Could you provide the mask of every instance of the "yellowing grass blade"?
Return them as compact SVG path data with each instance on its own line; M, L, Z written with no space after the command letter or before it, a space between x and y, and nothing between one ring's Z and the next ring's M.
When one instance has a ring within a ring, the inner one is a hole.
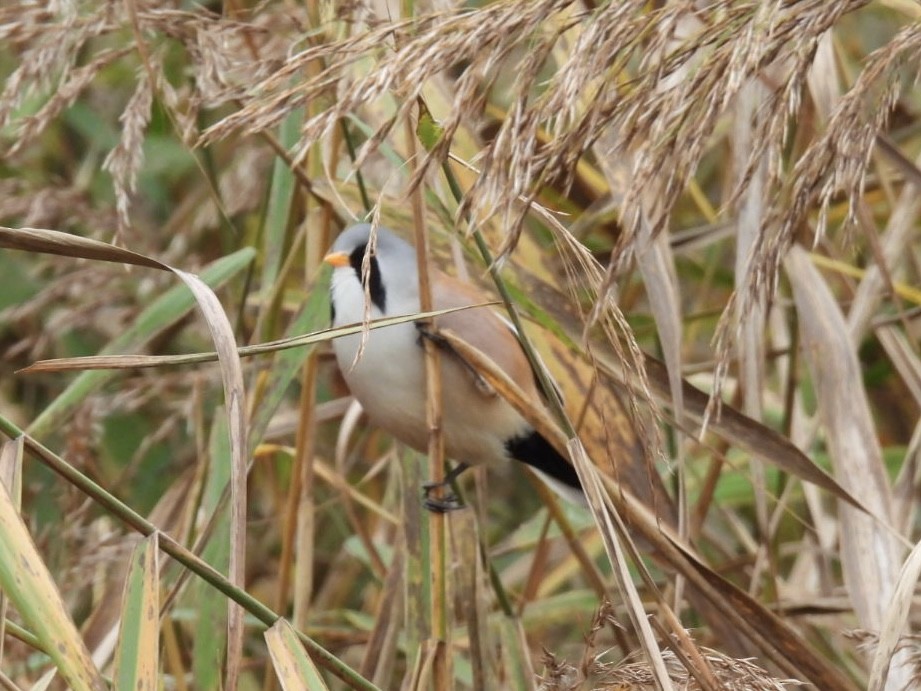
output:
M152 301L121 334L104 347L101 357L124 350L140 349L158 334L187 315L195 304L194 295L183 285L176 285ZM110 373L83 373L72 381L56 399L44 409L40 415L31 422L29 430L32 435L39 438L44 437L66 421L71 413L93 392L106 384L114 375ZM201 279L216 289L243 270L253 260L254 252L249 248L245 248L215 261L201 271ZM0 234L0 246L3 238Z
M22 436L6 442L0 446L0 485L4 486L10 496L17 511L21 509L22 460L24 445ZM4 645L6 637L6 626L8 606L8 600L4 593L0 591L0 669L3 669Z
M170 266L152 258L98 241L52 230L28 228L16 229L0 227L0 247L144 266L173 272L191 292L208 326L220 364L230 436L232 466L231 493L231 541L229 581L242 588L244 573L246 500L246 470L248 453L245 393L241 365L232 326L215 294L205 279ZM228 646L225 685L235 689L243 645L243 610L233 601L228 606ZM36 420L31 430L34 435L52 420L60 425L60 415L50 416L51 407L47 407L41 420ZM91 381L95 375L84 374Z
M226 573L230 563L230 512L227 504L220 501L224 489L231 480L231 468L227 429L223 416L216 416L209 440L207 479L203 492L199 509L203 516L215 516L213 530L201 550L202 558L222 573ZM192 599L188 602L198 612L194 628L195 643L192 653L192 671L198 685L202 688L217 688L221 686L221 665L225 657L228 630L228 614L225 595L204 582L194 584L187 592Z
M89 653L66 609L58 590L6 488L0 485L0 543L2 550L0 557L0 585L31 630L36 634L69 686L77 691L102 691L107 688L92 661Z
M797 313L804 359L808 363L819 413L836 479L869 510L865 513L844 504L839 505L841 566L845 585L857 619L864 629L879 631L896 590L903 546L901 537L891 528L892 492L875 427L873 412L864 384L861 364L851 344L846 322L836 298L813 265L806 251L794 245L787 256L785 264ZM900 651L890 669L890 688L908 688L913 674L906 651Z
M102 355L40 360L19 371L19 373L58 372L77 370L99 370L132 369L197 364L218 361L218 356L214 351L177 355ZM491 302L378 319L369 322L367 326L360 324L324 329L305 334L237 348L240 357L247 357L298 348L332 340L342 336L359 333L366 328L373 329L440 316L450 313L495 304ZM301 359L305 359L308 352L300 353Z
M294 629L286 619L280 619L263 634L278 678L284 691L324 691L328 688L318 670L300 643Z
M247 439L246 398L242 369L232 325L215 293L197 276L177 269L173 269L195 296L198 306L206 321L217 353L221 370L230 447L230 482L231 492L228 579L242 589L245 581L247 472L249 445ZM243 649L243 608L235 602L227 601L227 645L225 683L227 688L236 689Z
M891 662L896 653L909 613L916 583L921 575L921 543L917 543L903 565L895 590L886 612L879 634L879 640L872 661L867 688L871 691L880 691L885 687Z
M158 533L155 532L137 544L133 553L124 590L120 631L113 676L114 689L136 689L140 691L154 691L158 688L159 648L159 584Z

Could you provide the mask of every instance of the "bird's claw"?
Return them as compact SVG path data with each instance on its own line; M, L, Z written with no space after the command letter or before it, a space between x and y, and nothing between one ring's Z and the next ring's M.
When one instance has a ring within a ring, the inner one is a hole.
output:
M423 504L426 509L434 513L438 513L442 514L461 509L466 508L466 506L457 495L451 492L446 495L441 497L433 496L434 492L444 489L450 484L446 482L429 482L422 485L423 495Z

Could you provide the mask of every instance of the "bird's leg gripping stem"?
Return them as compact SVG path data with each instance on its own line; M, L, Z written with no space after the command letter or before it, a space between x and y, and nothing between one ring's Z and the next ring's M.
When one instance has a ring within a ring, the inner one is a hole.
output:
M441 482L430 482L423 484L423 504L430 511L438 513L445 513L466 507L454 491L452 486L457 477L469 467L466 463L460 463L448 472ZM447 492L443 497L433 496L431 495L445 489Z

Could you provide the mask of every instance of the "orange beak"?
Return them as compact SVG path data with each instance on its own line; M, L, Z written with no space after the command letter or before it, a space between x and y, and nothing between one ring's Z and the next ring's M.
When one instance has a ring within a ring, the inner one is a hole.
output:
M348 254L344 252L334 252L326 255L323 259L324 262L336 268L347 267L350 263L350 258Z

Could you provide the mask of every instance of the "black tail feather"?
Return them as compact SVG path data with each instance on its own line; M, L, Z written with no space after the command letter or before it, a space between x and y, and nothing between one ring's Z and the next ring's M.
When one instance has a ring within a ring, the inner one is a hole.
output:
M531 466L567 486L580 491L582 488L575 469L569 461L559 454L555 448L534 429L527 433L506 441L506 448L509 454L517 460Z

